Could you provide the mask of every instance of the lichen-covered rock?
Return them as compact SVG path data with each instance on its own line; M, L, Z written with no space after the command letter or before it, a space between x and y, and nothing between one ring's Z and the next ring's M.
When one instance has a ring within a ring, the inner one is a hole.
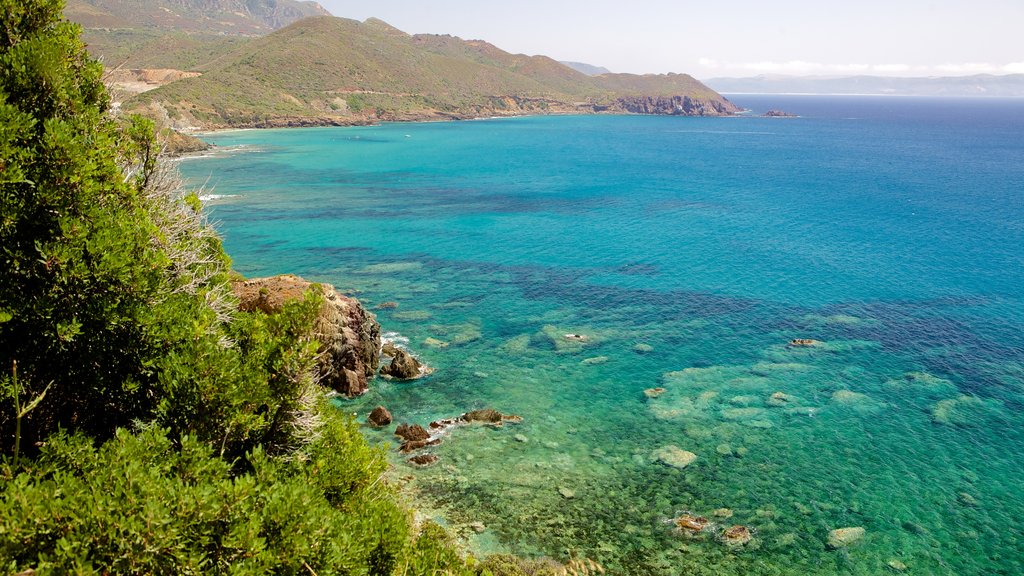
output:
M324 300L316 319L312 335L321 343L319 367L320 382L349 397L363 394L368 388L368 383L379 367L380 327L374 315L366 310L356 299L341 295L329 284L314 284L292 274L234 282L233 289L240 301L239 310L250 312L258 310L270 314L278 313L286 302L301 300L310 288L321 290Z

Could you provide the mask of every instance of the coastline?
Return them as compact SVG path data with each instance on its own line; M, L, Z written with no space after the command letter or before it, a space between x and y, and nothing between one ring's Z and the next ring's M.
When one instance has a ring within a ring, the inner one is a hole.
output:
M391 443L398 479L414 478L404 494L423 515L436 517L477 551L502 543L525 556L579 551L619 574L640 560L681 567L689 557L727 573L764 573L756 565L776 565L775 573L884 573L890 561L904 562L915 572L940 573L940 559L968 574L994 565L980 558L1014 553L1011 545L959 535L966 529L996 527L1001 509L1020 509L997 488L1016 463L1015 432L973 443L1006 416L997 403L964 401L958 393L972 365L995 360L988 348L971 349L961 365L939 368L914 346L925 328L929 350L954 350L968 333L986 343L985 312L945 330L950 302L937 300L974 276L922 269L920 260L879 258L872 278L860 273L871 253L844 251L866 238L858 229L830 225L848 218L869 230L892 229L877 251L944 254L947 248L930 237L931 220L907 218L897 206L880 215L863 213L848 191L865 177L862 168L837 176L816 171L831 154L862 157L864 143L883 137L912 142L920 105L905 100L890 122L836 123L849 115L867 115L841 102L823 119L771 124L777 136L679 133L683 122L626 120L629 129L603 139L580 138L582 124L620 124L595 118L551 119L550 141L511 123L425 128L423 137L403 138L411 130L392 125L372 146L321 131L278 135L303 151L267 159L267 181L251 192L258 212L232 207L219 214L233 256L252 276L287 269L335 283L370 306L395 302L374 312L386 329L400 332L436 373L413 384L377 380L367 395L341 408L363 415L382 404L401 421L428 427L430 422L484 406L523 415L523 424L502 430L462 429L433 452L441 459L434 467L412 469L396 451L392 430L363 430L374 444ZM934 147L895 156L900 170L887 183L929 166L926 189L949 190L941 198L982 197L1014 190L1009 179L995 190L943 188L946 164L934 160L974 133L1012 144L1014 135L986 129L1004 122L1002 114L982 106L972 121L944 126ZM821 240L815 256L842 251L850 260L827 276L805 258L809 234ZM737 553L719 538L730 525L748 526L759 549ZM686 513L709 518L719 526L695 538L675 530L672 520ZM785 219L811 224L806 235L781 235L769 215L780 202L793 208ZM846 552L827 547L830 530L863 526L867 535ZM690 284L725 286L726 269L757 271L745 277L742 293L694 291ZM669 444L699 456L684 469L651 458ZM676 241L632 241L634 218L648 229L667 228ZM738 228L758 247L745 252L719 240ZM920 527L931 531L948 552L930 555ZM632 208L628 219L612 219L611 195ZM493 176L526 152L533 151L499 182ZM589 334L586 345L567 345L562 334ZM907 502L895 522L890 503L894 493ZM327 206L345 207L332 218L309 218ZM977 228L963 221L951 225L966 239ZM978 414L974 427L958 425L961 412ZM869 148L867 160L888 159L888 149ZM344 174L328 191L317 178ZM904 482L903 470L919 474L927 483ZM986 364L985 377L1002 378L1001 367ZM776 283L773 269L800 275ZM629 151L642 151L634 164L620 165ZM544 264L528 268L522 260L542 255ZM970 481L958 471L991 470ZM566 168L564 151L585 161ZM706 262L721 266L705 277L698 276ZM764 183L782 181L795 189L768 189ZM713 180L679 178L710 171ZM981 290L1016 290L1007 282ZM592 241L593 251L565 250ZM1019 320L1018 307L998 309ZM811 178L792 179L805 165ZM787 344L804 337L823 344ZM995 238L981 247L996 255ZM236 139L260 141L262 132ZM823 191L823 177L837 186Z

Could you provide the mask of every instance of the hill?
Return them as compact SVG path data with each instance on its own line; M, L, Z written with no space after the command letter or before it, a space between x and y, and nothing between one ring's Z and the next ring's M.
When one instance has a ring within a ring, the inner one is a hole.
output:
M923 96L953 96L1024 97L1024 74L996 75L980 74L971 76L914 78L869 76L833 77L814 76L806 77L778 75L765 75L747 78L715 78L706 81L709 86L726 93L753 93L776 94L790 93L807 94L849 94Z
M68 0L64 13L67 18L82 25L86 28L114 29L173 30L192 32L234 35L261 35L307 17L330 15L325 9L315 2L292 0Z
M640 76L621 74L590 77L545 56L512 55L486 42L439 35L409 35L375 18L365 22L331 17L307 18L265 36L217 46L193 37L176 49L146 50L149 66L202 71L202 76L183 79L132 98L125 106L163 116L179 127L265 126L355 124L386 120L450 119L540 113L630 112L702 115L725 115L738 111L730 102L688 75ZM636 106L638 97L663 104Z

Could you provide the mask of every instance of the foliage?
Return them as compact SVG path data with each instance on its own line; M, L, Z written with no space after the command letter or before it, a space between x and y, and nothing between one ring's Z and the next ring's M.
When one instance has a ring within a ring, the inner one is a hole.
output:
M123 431L98 448L83 435L52 437L32 467L11 478L11 469L4 470L8 483L0 504L0 567L9 574L31 566L38 572L209 573L265 574L270 573L365 574L388 574L408 541L408 517L386 490L369 481L383 468L381 455L369 449L352 423L339 420L330 424L332 431L310 446L310 457L286 461L269 457L257 448L246 458L250 472L234 476L229 463L214 456L208 446L189 437L172 443L164 429L150 428L136 435ZM332 475L339 459L326 453L335 451L353 460L346 474Z
M431 528L416 536L412 520L381 477L386 465L380 452L369 447L354 423L329 404L324 391L310 377L318 345L309 335L322 298L313 292L274 315L239 313L230 288L230 263L216 234L206 225L197 196L184 192L174 172L159 161L152 123L137 118L111 119L99 65L86 56L75 26L59 20L60 0L0 0L0 366L18 367L0 381L0 571L37 573L434 574L469 570L447 540ZM11 458L19 446L28 447L28 459Z

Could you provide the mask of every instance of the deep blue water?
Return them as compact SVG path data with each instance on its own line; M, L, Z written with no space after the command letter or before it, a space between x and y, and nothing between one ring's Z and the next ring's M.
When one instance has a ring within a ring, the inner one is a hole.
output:
M751 115L717 119L622 116L544 117L353 128L247 131L210 134L218 153L181 163L187 178L216 187L209 205L239 270L251 276L290 272L333 284L372 305L391 300L399 307L377 311L385 331L437 369L431 377L411 383L375 382L371 393L342 407L362 414L382 402L401 420L421 423L487 405L525 417L518 427L456 430L437 450L439 465L414 471L395 453L396 474L426 513L447 524L477 551L592 558L619 574L881 574L900 561L914 574L1015 574L1024 572L1024 417L1024 101L845 97L735 96ZM708 515L721 529L738 523L752 528L754 540L739 549L721 543L714 528L692 538L674 530L670 520L684 512ZM826 546L830 529L863 526L866 536L846 549ZM682 470L656 460L666 445L693 452L698 459ZM801 115L791 119L756 117L772 107ZM786 346L795 337L821 341L813 347ZM587 343L567 341L566 333L586 334ZM367 429L371 441L387 441L388 435ZM655 399L642 392L656 386L666 391Z

